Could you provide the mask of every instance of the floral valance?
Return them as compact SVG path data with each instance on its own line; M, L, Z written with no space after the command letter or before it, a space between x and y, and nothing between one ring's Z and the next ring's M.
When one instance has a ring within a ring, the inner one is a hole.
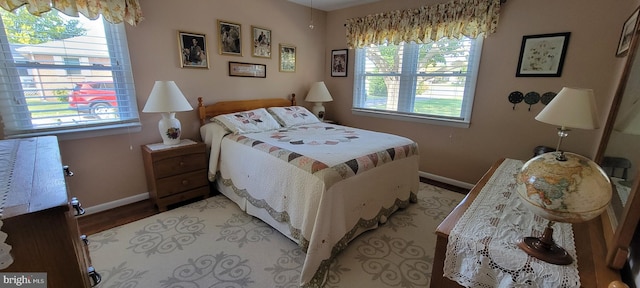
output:
M412 9L393 11L369 15L364 17L348 19L346 23L347 46L351 49L364 47L368 45L389 43L394 44L413 41L417 43L426 43L446 37L457 38L464 36L475 38L483 32L486 37L497 29L501 0L454 0L449 2Z
M141 8L138 0L0 0L0 7L8 11L12 11L26 4L26 9L32 14L38 16L41 14L49 11L53 8L69 16L78 17L80 13L89 19L96 19L102 14L104 19L111 23L120 23L124 21L134 26L143 20Z

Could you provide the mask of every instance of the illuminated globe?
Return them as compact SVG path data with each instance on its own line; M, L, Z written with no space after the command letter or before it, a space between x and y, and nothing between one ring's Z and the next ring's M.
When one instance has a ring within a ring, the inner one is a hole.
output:
M577 154L565 152L566 161L557 160L555 151L534 157L525 163L517 177L517 191L524 204L536 214L551 221L560 222L578 223L590 220L601 214L607 207L612 195L612 190L609 178L599 166L589 159Z

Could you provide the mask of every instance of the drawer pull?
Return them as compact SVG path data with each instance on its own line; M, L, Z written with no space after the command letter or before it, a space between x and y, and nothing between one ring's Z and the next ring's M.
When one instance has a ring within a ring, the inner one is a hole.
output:
M182 180L182 184L184 185L188 185L189 183L189 181L187 180Z
M89 267L88 268L88 275L89 277L92 281L92 287L96 286L97 285L101 282L101 275L94 270L96 269L92 266L91 266Z
M64 164L63 169L65 176L70 177L74 176L74 174L70 169L68 165L65 165Z
M71 202L72 205L76 212L75 216L85 215L85 211L82 207L82 205L77 198L78 197L72 197Z
M181 161L179 164L180 167L181 165L181 167L185 165L185 162Z
M89 241L87 236L83 234L83 235L80 236L80 239L84 242L85 246L89 244Z

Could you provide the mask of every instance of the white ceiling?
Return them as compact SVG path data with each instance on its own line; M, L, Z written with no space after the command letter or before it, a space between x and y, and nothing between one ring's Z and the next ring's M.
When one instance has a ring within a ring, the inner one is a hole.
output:
M326 11L331 11L364 4L377 2L381 0L288 0L288 1L316 9Z

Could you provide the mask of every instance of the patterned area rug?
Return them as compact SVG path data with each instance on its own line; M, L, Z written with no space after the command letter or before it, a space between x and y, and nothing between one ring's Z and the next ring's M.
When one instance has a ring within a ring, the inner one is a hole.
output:
M261 221L244 213L232 202L222 195L216 196L89 236L89 247L93 265L102 276L102 282L97 287L157 288L244 287L298 287L300 270L305 254L296 244ZM435 246L435 228L462 199L464 195L426 184L421 183L417 203L395 213L378 229L366 232L359 236L332 262L326 287L429 287L431 270Z

